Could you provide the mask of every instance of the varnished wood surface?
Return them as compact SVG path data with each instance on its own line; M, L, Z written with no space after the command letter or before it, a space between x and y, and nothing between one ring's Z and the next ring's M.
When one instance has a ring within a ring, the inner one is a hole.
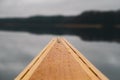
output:
M105 76L90 63L82 54L71 46L65 39L61 38L59 38L52 40L49 44L41 53L41 55L38 55L24 71L19 75L18 76L15 80L108 80Z

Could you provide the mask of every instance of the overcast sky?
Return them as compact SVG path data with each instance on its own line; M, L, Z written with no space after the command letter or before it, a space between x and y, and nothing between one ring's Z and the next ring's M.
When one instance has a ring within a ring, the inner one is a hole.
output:
M89 10L108 10L106 11L111 10L119 10L120 8L120 0L0 0L0 17L26 17L34 15L68 15L66 16L71 15L77 15L84 11Z

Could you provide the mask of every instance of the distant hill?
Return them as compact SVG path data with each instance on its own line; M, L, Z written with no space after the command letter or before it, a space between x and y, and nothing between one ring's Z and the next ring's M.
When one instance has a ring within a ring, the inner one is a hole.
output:
M98 11L88 11L84 12L80 15L77 16L70 22L75 23L81 23L85 24L83 23L87 24L85 23L90 24L120 24L120 10L118 11L114 12L116 11L108 11L104 12Z
M84 12L81 14L77 16L68 16L70 17L62 16L35 16L28 18L4 18L0 19L0 23L5 23L9 22L13 23L11 22L15 23L13 22L22 23L26 23L30 22L35 23L74 23L89 24L102 24L107 23L116 24L120 24L120 10L118 11L108 11L104 12L98 11L88 11Z
M75 16L67 16L69 17L63 16L35 16L27 18L4 18L0 19L0 30L20 31L27 31L32 33L41 34L45 34L43 33L50 34L74 34L82 37L83 39L88 40L106 40L113 41L111 40L119 41L120 39L120 10L118 11L108 11L104 12L98 11L87 11L82 13L82 14Z

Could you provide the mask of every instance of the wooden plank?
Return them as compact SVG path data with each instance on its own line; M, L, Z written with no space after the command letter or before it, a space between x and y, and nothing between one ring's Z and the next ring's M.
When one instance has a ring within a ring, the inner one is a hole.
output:
M36 56L26 68L14 79L17 80L23 80L23 79L30 70L36 63L39 58L41 58L41 57L45 51L49 48L50 48L51 45L56 42L56 41L55 37L54 39L52 39L44 49Z
M61 43L59 39L58 42L57 41L49 52L47 56L44 59L36 70L31 77L30 80L36 80L38 79L49 80L47 79L52 80L81 80L85 79L86 80L90 80L90 78L78 63L72 56L66 48L62 42Z
M64 39L62 38L57 38L49 44L41 53L41 55L39 54L30 64L15 80L108 80L107 77L106 77L98 70L78 51L69 43Z
M86 65L83 61L79 59L79 58L75 53L74 55L74 51L64 42L63 42L67 49L71 54L74 58L79 64L82 68L92 80L99 80L99 78L94 75ZM63 41L63 40L62 39L62 41Z
M103 74L103 73L96 68L90 61L85 58L81 52L80 52L69 43L66 39L62 38L64 40L62 41L66 41L64 42L70 47L68 48L72 48L69 50L73 50L76 55L77 55L79 59L83 61L84 63L91 71L92 72L101 80L104 80L102 79L107 80L109 79L104 75Z

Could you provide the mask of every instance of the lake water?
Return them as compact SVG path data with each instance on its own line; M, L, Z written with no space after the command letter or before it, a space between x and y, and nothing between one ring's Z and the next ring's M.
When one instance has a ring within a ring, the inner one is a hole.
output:
M53 37L57 37L57 35L50 35L46 34L38 35L32 34L25 32L12 32L0 31L0 80L13 80L27 65L47 44ZM77 36L73 35L65 35L61 36L64 37L75 47L81 52L82 52L84 56L88 58L96 67L110 79L113 80L120 80L120 76L119 78L120 72L120 43L114 42L105 42L101 41L97 42L94 41L94 42L85 41L81 40L81 38Z

